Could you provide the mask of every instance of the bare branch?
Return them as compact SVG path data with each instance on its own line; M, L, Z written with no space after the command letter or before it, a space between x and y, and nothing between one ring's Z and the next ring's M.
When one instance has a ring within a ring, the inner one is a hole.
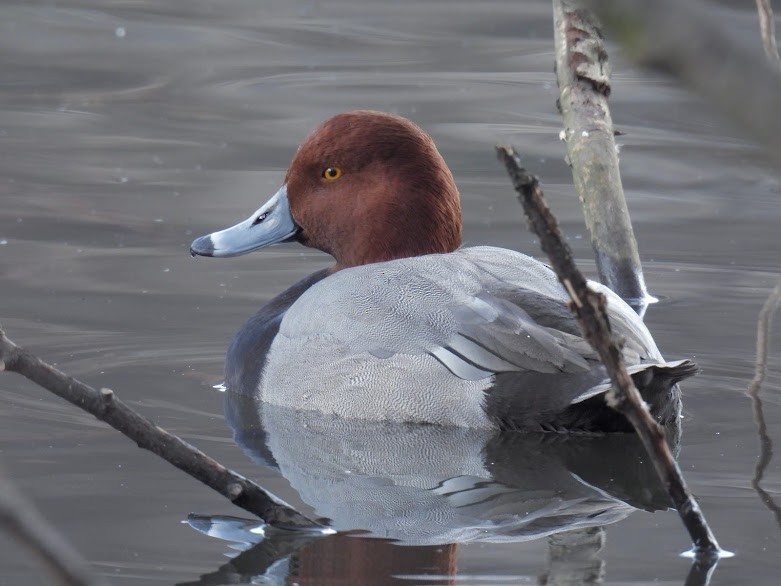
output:
M104 388L98 391L78 380L65 374L14 343L6 337L4 331L0 328L0 368L18 373L107 423L137 443L139 447L152 452L226 497L237 506L261 518L270 525L287 528L311 528L319 526L253 482L227 468L176 436L162 429L120 400L112 390Z
M601 282L617 293L634 307L645 308L647 296L638 249L622 185L613 125L607 100L611 91L610 68L599 24L593 12L585 9L583 0L554 0L554 31L557 79L560 93L558 102L565 127L562 136L566 144L575 187L582 205L585 220L591 236Z
M664 430L659 426L650 414L625 367L621 353L612 336L605 308L605 297L588 287L586 280L574 263L570 249L562 239L557 222L545 202L538 180L521 167L519 158L511 147L497 145L497 153L505 165L530 223L561 282L570 284L571 308L576 315L586 339L598 353L614 385L607 397L607 403L625 416L632 424L650 456L693 542L695 554L701 559L716 560L721 551L696 501L689 491L665 438Z

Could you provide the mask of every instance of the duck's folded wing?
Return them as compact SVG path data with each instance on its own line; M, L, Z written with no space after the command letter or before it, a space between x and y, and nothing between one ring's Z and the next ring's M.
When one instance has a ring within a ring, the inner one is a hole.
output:
M427 350L461 379L474 380L500 372L519 372L528 371L545 373L585 371L591 369L588 361L597 358L588 344L580 337L557 329L541 325L520 306L492 293L482 290L479 294L451 307L450 310L457 324L456 331L445 341Z
M558 300L543 292L528 290L485 274L479 267L454 255L426 256L425 270L420 270L419 259L404 259L379 265L369 265L341 271L311 288L286 315L280 329L280 335L302 340L328 337L353 354L367 353L381 359L398 354L427 354L434 357L458 377L467 380L479 380L500 372L527 371L545 373L587 371L593 364L597 355L577 333L577 327L567 307L565 293Z

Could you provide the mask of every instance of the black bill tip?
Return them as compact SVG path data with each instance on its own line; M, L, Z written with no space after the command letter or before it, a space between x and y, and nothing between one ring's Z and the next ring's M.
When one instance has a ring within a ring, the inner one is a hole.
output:
M210 234L196 239L191 243L190 250L191 257L201 256L205 256L209 257L214 255L214 245Z

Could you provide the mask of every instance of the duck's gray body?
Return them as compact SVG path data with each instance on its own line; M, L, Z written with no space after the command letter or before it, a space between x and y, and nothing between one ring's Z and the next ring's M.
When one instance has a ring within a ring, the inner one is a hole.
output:
M581 336L579 327L568 306L569 297L549 268L524 254L493 247L474 247L450 253L407 258L344 269L333 274L316 273L272 301L237 334L228 356L226 373L229 389L253 393L267 403L361 419L402 421L449 425L555 431L627 431L627 421L607 408L600 395L610 387L595 352ZM697 370L688 360L666 364L645 325L633 310L604 286L591 282L591 286L606 294L612 330L624 340L623 356L654 415L663 424L677 422L681 397L676 382Z

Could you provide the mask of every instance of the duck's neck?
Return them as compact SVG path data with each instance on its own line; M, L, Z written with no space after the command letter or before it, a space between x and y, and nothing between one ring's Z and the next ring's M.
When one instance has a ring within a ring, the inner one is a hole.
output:
M394 226L384 225L381 230L376 227L356 228L357 238L349 242L337 251L328 251L336 258L336 263L330 271L334 272L346 268L398 259L432 254L452 252L459 248L461 241L460 221L451 230L444 231L440 228L447 223L427 219L411 226L408 221Z
M459 197L455 185L451 183L443 196L432 197L426 193L415 194L408 191L401 205L378 205L372 210L373 222L357 221L350 226L350 234L331 240L336 243L333 250L327 250L337 261L332 270L336 271L344 268L422 255L453 252L461 246L461 211ZM417 186L421 190L428 186Z

